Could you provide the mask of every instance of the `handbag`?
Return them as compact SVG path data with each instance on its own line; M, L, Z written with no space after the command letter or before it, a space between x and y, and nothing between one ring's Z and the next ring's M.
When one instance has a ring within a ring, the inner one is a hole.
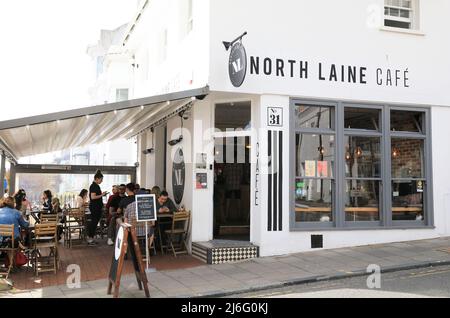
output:
M28 263L28 259L24 253L19 251L15 253L15 265L16 267L20 267ZM10 266L9 261L9 257L7 257L5 263L6 267L8 267Z

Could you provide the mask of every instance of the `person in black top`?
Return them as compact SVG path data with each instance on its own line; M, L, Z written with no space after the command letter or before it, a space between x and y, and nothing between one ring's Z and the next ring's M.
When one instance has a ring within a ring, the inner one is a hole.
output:
M122 215L123 217L123 213L126 208L130 203L134 203L135 201L135 185L134 183L130 183L126 185L126 192L127 196L121 199L120 203L119 204L119 208L118 210L121 216Z
M101 218L103 209L103 199L102 201L103 196L107 195L107 192L102 192L100 186L103 181L103 174L98 169L94 177L94 180L89 189L89 196L90 200L89 207L91 214L91 221L88 227L87 232L88 238L87 240L89 245L94 245L98 244L94 241L95 232L96 232L97 225Z
M166 191L162 191L160 195L157 199L156 204L157 212L160 213L172 213L178 210L172 200L168 197L168 193Z
M53 212L52 201L52 194L50 190L45 190L43 193L43 198L42 196L43 204L43 210L49 213L51 213Z

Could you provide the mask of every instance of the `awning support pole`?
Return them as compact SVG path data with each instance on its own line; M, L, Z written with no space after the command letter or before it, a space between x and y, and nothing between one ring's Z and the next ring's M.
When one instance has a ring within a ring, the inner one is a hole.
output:
M6 158L5 153L3 150L1 153L1 158L0 175L0 180L1 178L0 187L0 192L1 196L3 196L5 192L6 189L4 187L5 174L6 166L5 168L6 162Z

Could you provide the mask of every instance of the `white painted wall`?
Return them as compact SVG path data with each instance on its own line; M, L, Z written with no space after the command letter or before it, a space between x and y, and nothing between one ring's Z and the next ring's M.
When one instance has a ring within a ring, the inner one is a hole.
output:
M341 1L323 0L283 0L279 1L263 0L228 0L226 1L211 1L210 70L209 84L212 90L247 93L270 94L355 100L409 103L431 105L450 105L450 95L441 93L450 85L450 58L450 42L446 40L446 30L450 29L450 2L445 0L420 1L420 20L422 35L388 32L372 26L374 8L380 11L374 17L382 18L384 0L345 0ZM242 39L248 56L255 56L309 61L309 75L308 79L258 75L252 75L248 66L246 80L240 88L236 88L231 85L228 75L229 52L225 51L222 41L230 41L245 31L249 33ZM324 81L318 80L318 66L321 61L328 68L332 63L367 67L367 85ZM409 71L410 88L377 86L374 75L377 67L405 70Z
M450 187L448 181L450 177L450 172L448 168L448 159L450 155L449 147L442 146L445 142L446 136L450 136L450 128L448 124L450 117L450 108L442 107L433 107L431 113L432 118L433 176L433 193L435 229L393 229L330 231L290 231L289 218L290 214L289 191L289 178L284 178L283 188L285 189L283 200L283 232L267 232L267 200L263 200L259 214L262 218L261 229L260 254L264 256L271 255L278 255L311 250L310 235L315 234L322 234L324 239L324 248L334 248L382 243L423 239L450 235L450 219L449 215L450 201ZM283 107L285 116L289 113L289 96L261 95L261 110L260 115L261 127L266 128L267 107ZM289 128L289 123L286 116L283 129L285 135L283 149L287 150L284 158L284 176L288 176L290 164L287 154L292 150L290 146L293 142L288 138ZM263 157L267 155L267 142L260 135ZM268 192L267 178L263 176L262 180L263 186L263 198ZM260 132L266 134L263 128Z
M192 156L201 151L208 152L208 162L213 164L212 137L201 136L201 132L213 127L214 103L252 98L252 121L255 127L262 130L258 132L262 160L267 156L266 129L267 106L283 107L285 118L284 158L285 176L289 174L289 135L288 110L290 97L342 100L369 102L450 106L450 96L444 93L450 85L450 44L445 38L449 25L450 2L443 0L421 1L420 12L421 35L389 32L372 25L373 19L382 16L383 0L334 1L330 0L283 0L279 1L259 0L194 1L194 31L186 37L180 38L176 1L154 0L137 26L126 47L143 67L134 77L134 96L139 97L202 86L209 84L213 92L203 101L197 101L193 110L193 118L184 125L194 132L193 137L184 139L182 145L187 155L189 146L193 148ZM450 174L447 164L450 150L444 145L449 134L450 109L443 107L432 107L434 211L436 229L323 231L291 232L289 228L289 178L284 178L283 217L283 232L267 232L267 202L262 199L257 207L252 194L251 226L251 241L259 245L262 256L282 254L310 250L310 234L324 234L324 248L331 248L436 237L450 234L450 189L448 185ZM249 32L243 41L249 56L304 60L309 62L309 79L248 74L244 84L239 88L232 87L228 75L229 52L225 51L221 41L233 39L245 31ZM213 197L213 171L208 170L208 190L194 190L195 170L191 164L186 163L186 184L183 204L193 211L192 241L205 241L212 239ZM322 63L326 70L331 64L367 67L366 84L362 84L322 81L318 79L318 63ZM408 70L409 87L394 87L378 86L375 81L376 68ZM169 29L167 60L161 60L160 35L163 28ZM178 136L179 118L173 118L167 123L169 140ZM166 174L168 190L171 195L172 155L173 147L169 147ZM261 170L260 189L262 198L268 195L267 183ZM147 175L160 171L161 167L153 164L147 155ZM255 191L255 173L252 180L251 194ZM201 121L203 126L199 129L193 120ZM144 74L148 55L148 75ZM251 151L256 156L256 147Z
M135 56L135 60L139 67L135 70L133 82L133 93L136 98L195 88L203 87L207 84L209 67L208 59L209 35L209 1L199 0L193 0L193 29L188 34L186 29L187 0L152 0L144 11L125 45L125 50ZM165 53L163 45L164 31L167 30L167 50Z

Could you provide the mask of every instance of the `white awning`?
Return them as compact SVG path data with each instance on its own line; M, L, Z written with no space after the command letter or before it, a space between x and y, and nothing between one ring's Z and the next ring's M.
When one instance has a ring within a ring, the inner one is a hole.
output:
M193 102L197 98L202 98L209 93L208 87L199 89L115 103L83 108L62 112L0 122L0 147L16 159L22 157L105 142L121 138L130 138L156 122Z

